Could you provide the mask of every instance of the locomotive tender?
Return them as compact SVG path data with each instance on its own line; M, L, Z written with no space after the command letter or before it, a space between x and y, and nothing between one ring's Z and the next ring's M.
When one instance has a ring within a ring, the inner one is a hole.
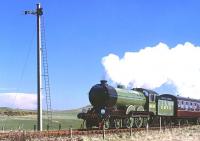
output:
M122 87L115 88L107 84L107 80L101 80L101 83L93 86L90 90L89 94L89 98L90 102L93 107L86 112L82 112L78 114L78 118L83 119L86 128L98 127L99 128L105 127L106 128L118 128L127 127L125 128L135 127L139 128L148 124L154 124L158 123L158 119L162 118L163 124L172 123L176 124L177 123L186 123L190 122L197 123L200 121L200 100L193 99L176 96L169 94L165 94L159 95L154 91L141 88L136 88L129 90L125 89Z

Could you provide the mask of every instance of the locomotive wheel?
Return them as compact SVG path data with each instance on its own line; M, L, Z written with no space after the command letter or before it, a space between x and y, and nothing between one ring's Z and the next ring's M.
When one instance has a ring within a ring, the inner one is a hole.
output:
M200 118L197 119L197 124L200 125Z
M104 129L109 129L110 128L110 124L109 119L105 119L104 122Z
M148 118L143 118L143 127L146 127L148 122Z
M116 130L117 129L121 127L121 120L119 119L115 119L114 122Z
M143 123L143 119L140 117L136 117L135 119L135 123L134 121L136 127L139 128L141 127Z
M189 125L189 121L187 120L185 120L185 125L188 126Z
M91 129L92 127L91 123L90 122L86 120L85 122L86 128L87 129Z
M86 127L86 123L85 125L86 121L84 119L81 125L81 129L84 129Z
M131 118L126 118L124 119L124 123L127 128L131 128L132 127L134 122L134 118L130 117Z

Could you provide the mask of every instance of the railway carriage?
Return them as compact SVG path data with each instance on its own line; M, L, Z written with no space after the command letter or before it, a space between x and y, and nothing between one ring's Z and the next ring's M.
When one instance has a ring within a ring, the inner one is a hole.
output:
M175 96L170 94L164 94L160 96L160 99L164 99L169 102L169 100L171 104L169 108L172 110L169 113L172 117L180 122L180 121L184 122L188 122L199 123L200 119L200 100L188 98L179 96Z

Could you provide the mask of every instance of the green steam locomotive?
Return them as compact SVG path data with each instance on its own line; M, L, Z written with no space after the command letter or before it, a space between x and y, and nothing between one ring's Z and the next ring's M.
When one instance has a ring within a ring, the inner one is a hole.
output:
M89 98L90 102L93 107L84 112L79 113L77 116L84 121L84 125L88 128L96 127L101 128L126 128L135 127L139 128L148 124L157 124L160 117L163 118L163 123L179 121L189 121L196 122L200 121L200 101L198 100L186 98L175 96L169 94L159 95L154 91L141 88L136 88L129 90L125 89L122 87L115 88L107 84L108 81L102 80L100 84L94 85L90 90L89 94ZM194 102L197 106L195 115L191 116L190 110L184 111L185 115L182 117L183 113L181 113L179 104L181 100L183 101L187 101L193 104Z

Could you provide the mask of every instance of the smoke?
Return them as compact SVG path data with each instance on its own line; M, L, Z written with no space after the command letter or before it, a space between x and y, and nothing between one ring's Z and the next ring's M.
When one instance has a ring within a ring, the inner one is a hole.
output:
M109 79L116 83L122 84L126 86L137 87L141 87L150 89L154 89L159 88L166 84L173 85L176 89L177 94L188 97L196 98L200 98L200 47L192 44L188 42L184 44L179 44L172 48L163 43L159 43L159 44L153 47L147 47L136 52L126 52L123 58L118 58L120 57L114 54L110 54L102 59L102 63L105 69L107 75Z

